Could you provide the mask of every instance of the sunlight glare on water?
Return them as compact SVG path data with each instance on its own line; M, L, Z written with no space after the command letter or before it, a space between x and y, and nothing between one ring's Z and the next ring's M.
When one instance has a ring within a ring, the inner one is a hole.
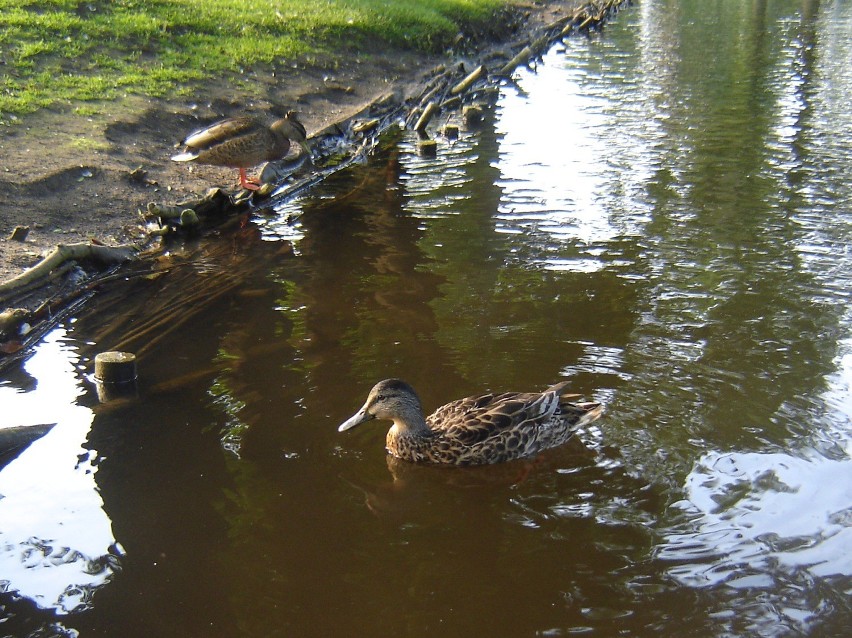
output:
M524 90L542 98L530 101L522 94L507 88L500 103L498 129L500 135L499 158L495 164L500 172L499 186L503 191L499 219L504 230L549 234L557 243L578 241L588 246L608 241L642 220L638 210L614 211L612 205L615 199L624 195L624 190L637 189L648 176L634 154L642 155L643 140L623 136L618 147L611 146L611 130L625 127L622 113L615 122L611 113L605 112L608 101L578 88L578 75L588 79L583 71L563 69L564 54L556 50L545 56L535 74L528 74L523 81ZM630 167L630 172L622 176L617 171ZM627 183L612 181L624 177Z
M84 392L79 381L73 348L65 344L65 330L56 329L47 336L24 366L25 373L36 380L35 388L23 393L8 385L0 385L0 403L3 407L0 427L51 425L50 430L0 470L0 588L14 591L32 600L40 607L65 615L89 607L93 592L112 578L119 552L95 482L97 454L83 447L94 417L92 410L76 403Z

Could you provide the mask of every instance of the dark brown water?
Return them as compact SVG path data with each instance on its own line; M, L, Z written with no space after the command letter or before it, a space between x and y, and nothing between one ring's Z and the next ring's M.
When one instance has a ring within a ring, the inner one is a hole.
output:
M644 2L621 14L602 36L572 39L505 90L482 128L442 147L437 161L417 157L411 137L302 200L257 213L246 230L212 239L189 260L176 249L170 276L118 286L54 332L23 365L0 382L0 427L56 424L0 470L0 636L636 635L729 636L847 635L852 618L852 398L852 252L852 155L852 5L846 2ZM374 381L398 375L417 387L427 407L483 390L533 390L567 378L576 391L607 404L607 414L573 442L526 462L468 469L417 467L387 459L381 423L338 435L335 427L361 405ZM94 354L118 346L139 354L139 398L100 406L90 376Z

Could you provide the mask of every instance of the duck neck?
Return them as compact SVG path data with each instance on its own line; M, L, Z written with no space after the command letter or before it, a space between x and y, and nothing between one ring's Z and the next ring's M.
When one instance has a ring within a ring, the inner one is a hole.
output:
M394 423L391 429L397 436L420 438L427 437L432 435L432 431L429 427L421 411L412 407L396 415L393 420Z

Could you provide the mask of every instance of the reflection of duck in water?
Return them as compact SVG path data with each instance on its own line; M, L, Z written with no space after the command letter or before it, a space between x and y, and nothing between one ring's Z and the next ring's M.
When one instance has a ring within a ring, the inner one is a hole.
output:
M407 460L459 465L487 464L525 457L566 442L575 430L599 418L603 410L599 403L572 403L562 393L568 382L557 384L542 393L515 393L489 394L457 400L447 404L425 418L417 394L411 386L397 379L388 379L375 384L361 409L338 428L342 432L374 418L393 420L393 425L387 433L386 446L391 455Z
M226 119L194 132L182 142L186 147L185 151L170 158L175 161L195 161L202 164L230 167L239 169L241 187L251 190L257 190L260 186L254 181L247 180L246 169L256 166L264 162L278 160L287 154L293 141L300 145L309 158L310 151L306 141L306 132L304 127L298 120L295 113L291 111L269 126L250 116L237 117Z

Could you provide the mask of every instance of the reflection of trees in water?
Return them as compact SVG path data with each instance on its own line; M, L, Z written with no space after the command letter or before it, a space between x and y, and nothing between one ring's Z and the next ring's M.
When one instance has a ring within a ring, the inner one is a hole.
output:
M231 521L231 498L223 498L223 486L235 485L230 497L263 482L250 479L253 465L233 463L222 443L238 454L249 429L269 423L269 415L260 408L266 399L278 397L282 384L295 385L296 376L280 362L297 359L288 339L295 326L290 316L277 310L273 299L278 288L269 281L269 271L288 274L294 256L288 245L263 242L252 226L235 232L206 238L202 247L177 247L161 261L168 275L133 279L118 289L104 291L98 315L84 315L77 324L81 333L95 334L98 351L118 346L138 353L140 401L98 406L89 444L101 456L96 479L117 538L126 551L122 576L98 593L94 611L73 624L85 632L86 626L109 626L112 613L136 618L141 631L151 635L189 634L208 623L194 616L205 613L207 602L228 599L222 588L230 576L215 576L222 567L220 555L230 533L247 533L268 508L255 507L267 494L246 498ZM154 610L182 605L192 612L177 620L172 613L158 618ZM216 616L222 634L236 634L224 610ZM114 619L115 626L127 626L123 620Z
M303 207L302 223L307 233L299 246L302 253L301 266L305 276L299 285L306 309L306 323L310 331L310 344L305 344L308 351L336 351L331 371L338 379L328 378L332 386L340 383L340 375L354 375L360 382L371 383L376 362L386 361L389 368L405 368L405 361L425 357L431 359L436 353L428 354L436 322L428 303L437 295L440 279L423 267L427 260L417 245L423 233L417 220L402 212L404 194L399 187L398 150L376 159L372 165L355 170L344 183L334 185L335 199L307 201Z
M645 420L655 437L681 439L668 424L682 424L685 436L722 445L741 444L760 447L767 437L776 441L801 432L799 420L779 419L793 401L818 393L824 376L831 370L837 344L823 337L836 331L842 315L834 308L814 304L815 281L799 250L812 230L795 218L796 211L815 205L802 199L808 189L790 183L802 180L802 166L818 164L820 152L812 143L814 61L818 56L814 33L818 2L804 2L804 16L798 24L782 21L766 2L758 2L740 31L709 30L699 14L707 9L699 4L679 5L677 12L660 9L646 24L649 42L666 41L679 34L681 41L658 58L648 49L648 68L656 71L647 84L661 86L660 122L667 134L658 159L666 184L648 184L654 211L643 257L650 270L639 295L644 321L633 336L628 366L635 379L632 405L620 405L630 417ZM685 41L698 35L718 53L708 58L707 47L691 47ZM718 9L736 12L727 22L741 21L740 6L730 5Z
M231 485L226 498L218 500L218 513L228 525L229 549L215 560L238 578L240 586L226 591L236 620L245 635L268 634L269 620L264 610L272 599L295 614L328 594L327 578L316 578L336 568L323 562L339 556L334 550L318 553L318 543L342 548L346 532L329 522L342 486L332 468L338 463L332 451L338 444L336 428L318 429L325 415L344 412L361 391L357 377L383 359L390 369L439 354L429 352L435 322L427 302L437 294L438 278L423 269L417 242L422 234L416 221L398 211L400 194L395 185L397 165L393 156L340 176L326 187L342 191L332 200L308 199L301 204L300 223L304 232L296 258L271 265L258 254L257 264L265 276L252 279L254 288L267 292L242 300L237 318L217 327L215 363L220 366L213 383L214 404L227 413L227 420L239 425L241 460L226 459ZM272 242L259 242L259 251ZM305 618L294 622L304 627Z

